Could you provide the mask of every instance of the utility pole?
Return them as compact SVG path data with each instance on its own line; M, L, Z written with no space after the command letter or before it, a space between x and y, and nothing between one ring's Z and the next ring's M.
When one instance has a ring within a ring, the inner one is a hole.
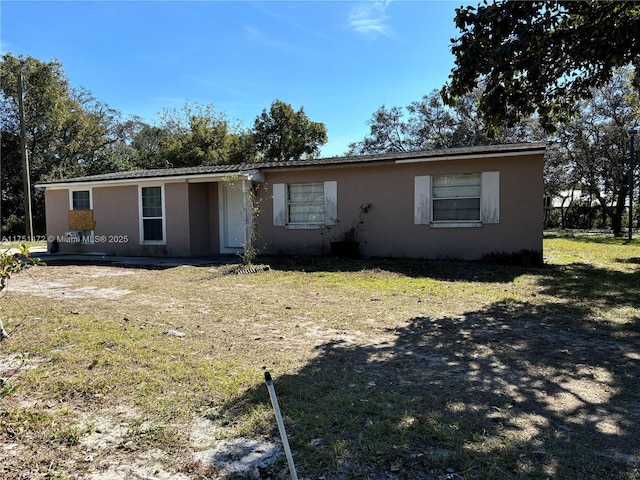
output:
M26 145L26 131L24 115L23 98L23 87L22 74L18 73L17 87L18 89L18 102L20 122L21 140L21 151L23 167L23 182L24 196L25 218L25 231L27 239L31 241L33 238L33 227L31 193L31 187L28 156Z
M638 129L636 127L632 127L628 129L628 133L630 137L630 148L629 171L629 237L628 235L629 240L632 240L633 221L633 216L634 184L635 160L635 137L638 133Z

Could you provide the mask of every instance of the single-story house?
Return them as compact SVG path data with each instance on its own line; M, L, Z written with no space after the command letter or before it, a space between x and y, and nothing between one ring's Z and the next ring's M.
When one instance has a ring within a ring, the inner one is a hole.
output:
M360 252L363 256L476 259L488 253L530 250L542 252L543 224L543 160L546 146L544 142L526 143L277 162L129 171L39 183L36 187L45 190L46 220L49 244L62 252L101 252L108 255L184 257L242 252L250 238L261 254L328 254L331 240L356 223L360 230Z

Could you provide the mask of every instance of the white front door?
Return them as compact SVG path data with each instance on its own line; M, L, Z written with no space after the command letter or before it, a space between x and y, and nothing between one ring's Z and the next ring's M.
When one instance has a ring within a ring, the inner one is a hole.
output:
M220 237L221 253L235 253L243 251L246 240L246 216L244 196L243 181L231 183L220 183L219 194L220 216Z

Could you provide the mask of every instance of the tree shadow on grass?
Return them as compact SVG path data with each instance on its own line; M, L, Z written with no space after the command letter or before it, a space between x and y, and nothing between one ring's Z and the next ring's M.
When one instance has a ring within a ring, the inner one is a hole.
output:
M638 275L594 269L578 263L567 268L546 270L539 279L544 292L555 296L548 302L500 301L455 317L415 317L365 343L353 341L347 334L317 346L311 361L296 373L276 377L275 383L299 474L303 477L333 479L510 479L514 478L595 479L628 479L640 476L640 333L632 321L623 326L598 321L595 308L604 304L638 307ZM263 383L241 394L227 409L227 416L245 416L258 404L269 403ZM267 434L278 437L275 421Z
M379 258L359 259L342 259L333 257L291 256L266 256L259 259L260 263L269 264L273 270L315 273L325 273L375 271L384 271L413 278L428 278L436 280L453 281L496 282L502 283L512 281L517 277L528 271L536 271L547 267L533 268L522 268L505 265L484 263L480 261L443 260Z
M629 241L627 237L616 237L612 234L601 233L591 234L587 234L578 232L571 237L563 236L566 238L570 238L572 242L576 242L609 245L626 245L635 244L634 240ZM556 234L545 234L544 239L557 238L563 237Z
M636 309L640 308L640 270L633 272L624 272L599 268L583 263L573 263L573 264L556 267L548 267L541 277L539 283L543 288L543 293L565 300L571 309L579 305L595 314L593 310L603 306L608 307L630 307Z
M616 259L617 262L625 264L640 264L640 257L630 257L632 258Z
M636 338L619 339L612 328L564 323L552 308L517 302L500 302L458 317L414 318L391 333L393 340L358 344L339 338L318 346L316 357L297 373L274 379L299 473L308 478L344 479L357 478L439 479L444 478L485 479L537 478L628 479L640 473L640 409L639 405L640 345ZM266 401L264 384L244 393L239 403L250 409L251 401ZM269 433L277 437L275 426Z

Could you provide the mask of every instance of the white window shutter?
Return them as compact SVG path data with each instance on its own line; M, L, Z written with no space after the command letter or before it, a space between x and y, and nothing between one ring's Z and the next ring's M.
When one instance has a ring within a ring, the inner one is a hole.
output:
M324 184L324 192L325 214L325 225L337 225L337 181L325 181Z
M482 223L492 224L493 223L499 223L500 211L499 212L500 196L500 172L482 172L481 195L482 195L481 214Z
M431 182L431 176L428 175L424 176L416 176L414 180L414 225L430 224Z
M287 203L286 188L286 184L281 183L277 184L273 184L273 220L274 226L286 226L286 207Z

